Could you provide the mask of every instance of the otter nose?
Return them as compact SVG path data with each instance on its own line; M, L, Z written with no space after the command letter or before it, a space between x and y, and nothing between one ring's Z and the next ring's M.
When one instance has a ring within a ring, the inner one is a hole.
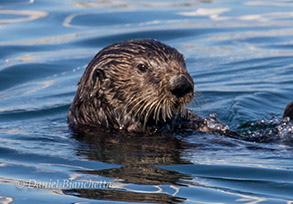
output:
M188 78L184 75L178 75L180 76L173 77L170 81L170 92L174 95L179 98L184 96L188 94L193 92L193 85L192 81L188 80Z

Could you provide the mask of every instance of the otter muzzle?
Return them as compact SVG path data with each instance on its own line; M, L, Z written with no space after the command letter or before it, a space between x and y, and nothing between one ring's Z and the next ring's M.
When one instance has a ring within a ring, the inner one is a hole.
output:
M194 88L193 82L188 79L185 75L178 75L180 76L173 77L170 81L170 92L178 98L183 97L189 93L192 93L193 91L193 86Z

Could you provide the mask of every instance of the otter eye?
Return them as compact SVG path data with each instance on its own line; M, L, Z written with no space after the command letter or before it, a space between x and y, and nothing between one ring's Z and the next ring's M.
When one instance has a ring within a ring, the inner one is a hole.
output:
M146 72L148 69L148 67L144 64L140 64L136 67L142 72Z

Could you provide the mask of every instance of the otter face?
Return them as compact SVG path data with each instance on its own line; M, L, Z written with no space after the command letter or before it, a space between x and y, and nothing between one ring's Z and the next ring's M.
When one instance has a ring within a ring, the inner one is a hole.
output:
M97 54L88 66L79 84L79 89L73 103L74 105L76 99L80 101L82 97L86 98L83 105L79 105L85 112L94 111L96 115L88 114L88 122L83 119L84 123L92 123L102 125L111 126L115 128L126 129L129 131L143 129L147 126L165 122L173 117L176 113L184 113L184 107L192 100L193 96L194 83L186 68L184 57L175 49L155 40L132 40L111 45L105 48ZM75 112L73 104L71 110L71 115Z

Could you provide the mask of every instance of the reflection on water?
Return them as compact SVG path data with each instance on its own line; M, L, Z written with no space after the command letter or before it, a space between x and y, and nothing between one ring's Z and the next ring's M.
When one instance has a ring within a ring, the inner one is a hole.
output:
M141 193L133 192L117 191L95 190L71 189L73 190L68 190L64 192L65 194L70 195L74 195L80 197L91 199L99 200L114 201L126 202L147 203L182 203L185 199L160 193Z
M0 196L0 203L5 204L9 204L13 202L15 200L13 198L9 197Z
M115 183L112 190L82 190L76 189L64 190L64 193L71 195L71 194L93 199L106 200L136 202L167 203L174 202L180 202L185 199L165 194L159 186L167 185L172 186L177 186L186 185L183 180L190 180L190 176L171 170L166 170L155 165L166 165L191 164L188 160L181 158L181 153L189 144L171 134L165 134L144 136L140 135L115 134L102 130L98 132L94 129L89 129L81 133L75 135L75 138L81 142L82 146L77 149L77 155L85 157L90 160L92 160L122 165L120 167L100 170L78 170L77 173L94 175L98 177L104 177L113 178ZM138 185L153 186L153 189L137 190L132 190L127 185ZM85 143L88 148L83 147ZM119 182L126 183L121 185Z
M245 2L245 5L254 6L273 6L284 7L288 7L293 6L293 2L292 1L282 0L276 1L272 0L269 0L265 1L249 1Z
M293 27L292 1L281 0L255 1L170 0L166 1L140 1L128 0L124 1L82 0L49 1L19 0L9 1L5 0L0 2L0 187L0 203L190 203L292 203L293 176L292 149L292 124L283 121L282 114L286 104L292 101L293 81L292 45ZM203 101L199 112L195 102L189 106L205 118L211 113L216 113L219 120L247 136L246 140L193 132L178 134L164 134L152 136L134 136L112 133L105 131L85 131L79 134L73 134L68 128L66 120L67 112L76 90L76 86L87 64L98 50L112 43L133 38L155 38L179 49L186 57L187 67L195 82L198 93L195 100ZM51 189L44 187L19 189L15 186L19 179L28 184L31 179L39 182L70 181L105 181L111 183L111 188L80 188L76 187Z
M70 35L60 36L56 36L48 38L32 40L33 41L26 41L6 42L0 42L0 45L4 46L11 45L21 45L25 46L34 45L53 44L61 44L72 41L73 40L79 35L77 34L68 34Z
M185 16L208 16L210 19L215 20L225 20L229 19L227 17L223 17L219 16L219 15L229 11L231 10L229 8L225 8L209 9L200 8L195 11L189 12L181 12L178 14Z
M5 24L18 23L28 21L32 21L37 19L46 17L48 15L46 12L38 11L19 10L0 10L0 18L2 14L3 15L12 15L16 16L15 18L9 19L0 19L0 24ZM26 16L24 17L17 17L18 16Z
M114 0L112 1L77 1L76 4L77 6L93 8L97 7L100 8L139 8L139 7L143 8L147 7L156 8L163 8L169 7L167 8L186 7L195 6L201 3L212 3L212 0L192 0L176 2L177 1L170 1L160 2L152 0L151 0L147 2L131 0L123 1L118 0Z

